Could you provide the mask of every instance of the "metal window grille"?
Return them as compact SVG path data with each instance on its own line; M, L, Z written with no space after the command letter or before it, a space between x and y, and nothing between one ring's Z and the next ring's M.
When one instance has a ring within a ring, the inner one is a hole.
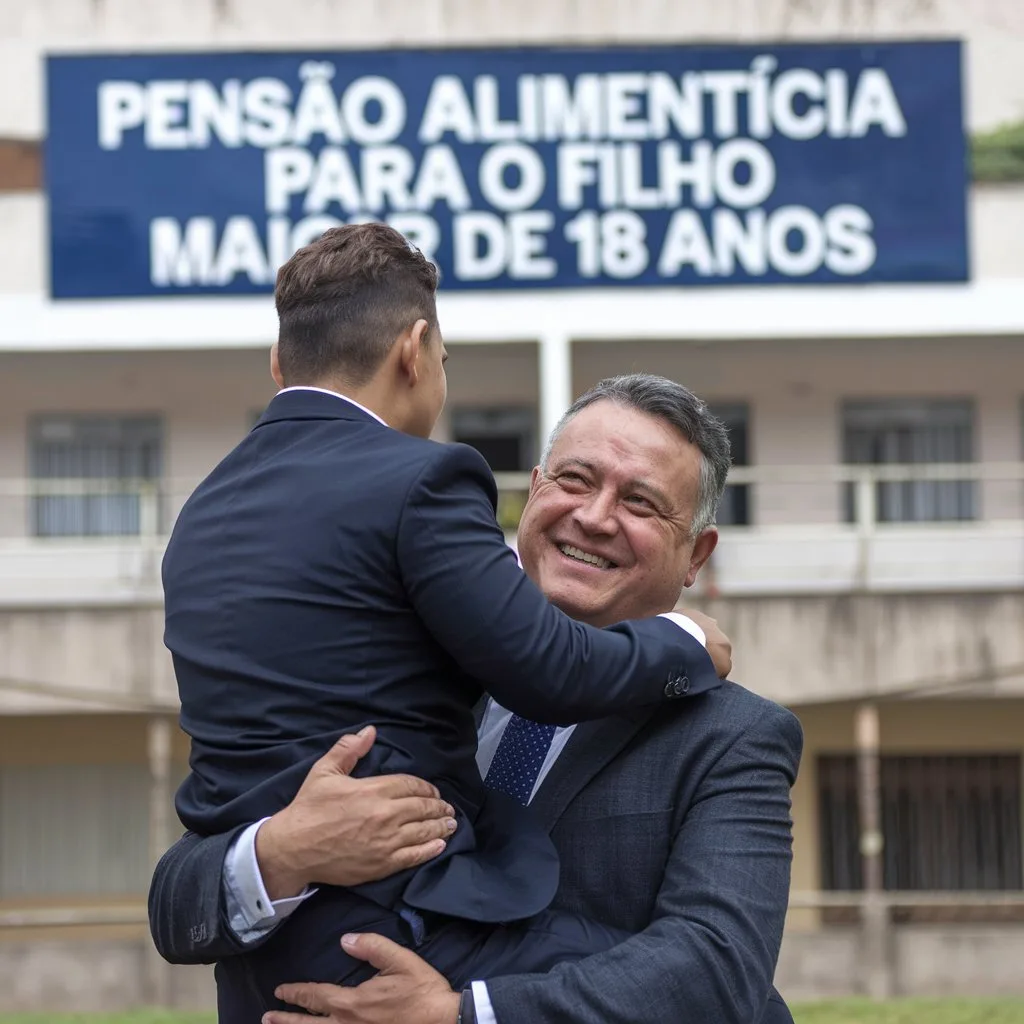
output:
M1024 889L1022 865L1022 817L1021 756L1016 754L981 754L966 756L884 756L881 761L884 887L896 891L1003 891ZM818 763L818 791L820 816L822 885L825 890L862 890L855 756L820 756Z
M973 461L973 404L966 400L874 400L845 402L842 411L844 462L857 465L967 463ZM879 522L928 522L970 520L977 516L974 481L884 481L876 485L876 517ZM847 521L854 522L854 496L852 484L844 486Z
M139 482L157 482L161 475L162 449L162 426L159 419L152 417L50 416L37 418L30 426L30 474L38 486L30 504L30 530L35 537L139 536L143 527L143 497Z

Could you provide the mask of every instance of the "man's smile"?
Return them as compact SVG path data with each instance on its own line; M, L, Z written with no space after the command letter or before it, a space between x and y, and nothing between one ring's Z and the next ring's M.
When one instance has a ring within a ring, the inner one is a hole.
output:
M556 546L562 555L575 562L589 565L604 570L618 567L616 562L566 543L557 543Z

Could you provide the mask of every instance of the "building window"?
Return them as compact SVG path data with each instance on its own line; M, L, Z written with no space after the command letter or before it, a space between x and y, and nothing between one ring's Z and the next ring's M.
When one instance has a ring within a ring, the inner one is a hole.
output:
M536 441L536 410L531 407L466 407L452 409L450 424L452 440L470 445L481 453L494 473L527 473L534 467L538 456ZM528 486L515 485L508 487L500 486L497 513L498 521L507 534L513 534L517 528L528 494Z
M475 448L484 456L494 473L530 472L537 458L536 441L536 411L531 407L498 408L455 408L451 415L451 428L452 440L470 445Z
M729 436L732 464L738 467L750 466L749 431L749 410L747 405L742 403L710 403L709 410L725 424ZM729 484L725 490L718 510L717 521L718 526L750 525L751 520L750 495L750 484Z
M160 528L156 487L161 475L162 451L162 423L156 417L47 416L35 419L30 425L30 472L36 487L30 509L32 535L43 537L131 536Z
M1016 754L987 754L966 756L885 756L881 758L881 785L884 879L885 889L901 891L953 891L1020 890L1024 885L1022 866L1022 758ZM820 820L822 885L825 890L862 890L856 757L852 756L821 756L818 761L818 789Z
M886 465L961 464L973 461L973 406L968 400L878 400L845 402L842 409L844 462L856 465ZM975 486L971 480L938 481L886 481L877 483L875 491L875 516L878 522L928 522L969 520L975 517ZM847 484L845 497L847 522L855 520L855 493L853 484Z

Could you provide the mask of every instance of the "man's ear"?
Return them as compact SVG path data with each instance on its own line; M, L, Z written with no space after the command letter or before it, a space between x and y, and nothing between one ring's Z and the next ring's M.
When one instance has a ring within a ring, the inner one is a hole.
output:
M698 537L693 548L683 588L690 588L694 583L700 570L716 548L719 535L716 527L712 526L704 530Z
M410 386L414 386L417 382L421 371L420 361L424 346L429 343L429 325L427 321L421 318L414 323L411 328L400 336L396 343L398 350L398 364L401 371Z
M534 467L531 474L531 478L529 490L529 496L532 496L539 484L542 477L542 470L539 465Z
M281 371L279 359L279 346L276 340L272 346L270 353L270 370L272 378L279 389L283 389L285 387L283 375Z

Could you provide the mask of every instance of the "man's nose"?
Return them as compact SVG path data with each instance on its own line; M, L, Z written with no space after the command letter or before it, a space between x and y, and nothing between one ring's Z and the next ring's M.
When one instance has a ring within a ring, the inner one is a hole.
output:
M611 534L617 532L618 524L615 516L616 500L614 494L599 492L589 496L578 505L574 513L574 517L578 525L588 534Z

